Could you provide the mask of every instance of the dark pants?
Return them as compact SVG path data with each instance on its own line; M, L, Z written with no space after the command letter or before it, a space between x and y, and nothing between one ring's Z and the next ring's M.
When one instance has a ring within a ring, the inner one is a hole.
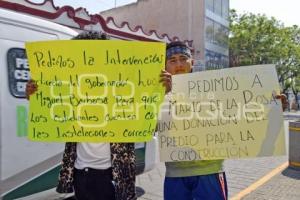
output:
M228 193L227 184L226 180L225 173L219 173L217 174L204 175L185 177L165 177L164 188L164 199L167 200L228 200Z
M86 168L82 170L75 169L74 172L74 184L75 196L77 200L115 200L115 192L114 187L112 181L112 173L111 168L104 170L100 170L88 168Z

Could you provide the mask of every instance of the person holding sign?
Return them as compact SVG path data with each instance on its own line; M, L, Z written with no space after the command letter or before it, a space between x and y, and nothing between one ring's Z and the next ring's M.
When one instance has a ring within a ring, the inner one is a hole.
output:
M67 142L65 146L62 162L62 167L59 176L58 184L56 191L60 193L71 193L75 190L75 196L77 200L131 200L136 199L135 186L135 160L134 143L107 143ZM76 40L107 40L107 35L96 32L84 32L72 39ZM37 86L34 81L29 81L26 87L26 92L27 98L38 90Z
M165 96L165 103L162 108L160 119L157 129L159 133L161 159L166 161L166 175L164 185L164 200L192 200L207 199L222 200L228 198L228 194L226 178L223 169L223 162L222 158L227 158L221 156L210 158L216 160L206 160L201 156L201 152L193 151L193 148L202 148L205 144L203 143L196 147L198 141L205 141L204 137L196 137L196 135L204 135L205 133L199 129L183 128L185 125L180 124L190 117L189 112L193 112L191 107L184 107L189 100L193 100L194 96L189 96L184 92L188 81L192 81L197 76L204 76L205 72L187 76L177 76L173 86L174 95L170 93ZM166 56L166 71L174 75L178 74L191 73L193 62L190 49L183 42L173 42L167 45ZM272 94L272 98L281 99L282 105L284 110L286 98L284 95L280 95ZM213 131L214 127L208 125L206 132ZM205 90L198 90L199 95L205 95ZM210 108L204 106L203 111L209 111ZM266 137L266 141L271 141L273 137ZM224 91L223 95L230 95L230 92ZM205 103L201 97L196 101ZM195 134L190 136L184 131L188 129L190 134ZM176 96L177 94L184 100L180 103L180 98ZM216 73L217 78L222 73ZM225 139L218 138L217 142ZM194 112L201 112L195 109ZM277 81L275 77L273 83ZM232 137L228 137L230 142ZM270 124L271 127L276 124ZM214 129L222 129L218 127ZM277 105L277 100L274 104ZM233 129L239 129L234 127Z
M224 171L223 170L223 160L206 160L202 161L169 162L165 162L166 168L166 175L164 183L164 200L178 200L211 199L218 200L227 199L228 195L227 184ZM186 73L190 73L192 71L193 61L190 49L189 49L185 43L178 41L167 44L166 57L166 71L173 75Z
M281 93L280 95L276 95L276 99L277 99L281 100L282 106L282 110L285 111L286 110L288 106L288 102L287 97L285 94Z

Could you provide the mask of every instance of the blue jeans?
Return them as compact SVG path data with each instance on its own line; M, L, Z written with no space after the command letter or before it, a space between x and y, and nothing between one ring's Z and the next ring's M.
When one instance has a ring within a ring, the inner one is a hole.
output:
M166 177L164 184L164 200L227 200L228 194L227 184L226 180L225 173L218 173L216 174L204 175L185 177Z

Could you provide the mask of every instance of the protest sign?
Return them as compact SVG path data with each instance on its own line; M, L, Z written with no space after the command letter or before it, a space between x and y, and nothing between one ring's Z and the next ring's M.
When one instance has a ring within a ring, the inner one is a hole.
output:
M29 128L29 139L36 141L58 141L89 142L136 142L147 141L151 139L156 126L156 117L158 112L158 106L163 100L164 89L159 80L159 75L165 64L165 44L156 42L116 41L83 40L59 41L37 42L25 44L32 78L38 84L38 91L30 97Z
M178 161L203 160L254 157L262 156L285 155L285 140L281 102L275 98L275 94L279 94L279 86L275 67L271 65L264 66L251 66L217 70L178 75L174 76L172 81L173 85L172 94L167 96L161 110L160 121L157 127L159 134L161 161Z

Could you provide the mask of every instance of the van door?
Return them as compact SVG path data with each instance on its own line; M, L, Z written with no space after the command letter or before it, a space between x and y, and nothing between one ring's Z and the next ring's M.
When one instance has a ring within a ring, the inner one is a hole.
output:
M28 102L25 98L25 89L26 83L30 78L29 69L26 56L24 44L27 41L59 39L56 34L31 29L6 22L0 21L0 65L1 69L0 78L1 82L0 91L0 174L1 185L0 189L1 195L7 194L3 198L14 199L23 196L28 195L32 192L38 192L38 190L45 190L43 183L45 181L40 180L38 185L22 191L19 187L24 183L36 179L43 178L43 176L53 170L57 170L55 167L59 165L64 145L61 143L33 143L27 140L27 125L29 120L27 116L28 112ZM57 176L55 176L53 184L47 184L47 188L54 187L57 181Z

